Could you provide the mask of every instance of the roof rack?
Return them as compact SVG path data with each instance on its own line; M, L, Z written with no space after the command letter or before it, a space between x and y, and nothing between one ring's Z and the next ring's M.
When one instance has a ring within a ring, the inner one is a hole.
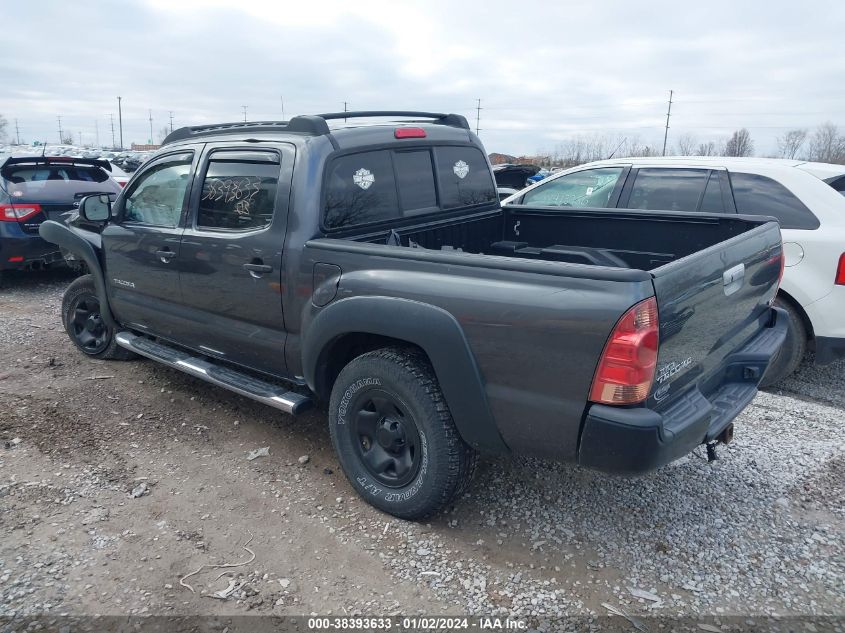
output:
M262 133L284 131L318 136L330 134L330 130L326 121L342 119L384 117L406 117L420 119L434 119L433 123L470 130L469 124L464 116L456 114L436 113L413 111L355 111L296 116L287 121L268 121L240 122L181 127L172 132L163 140L162 145L195 137L211 135L240 134L251 132Z

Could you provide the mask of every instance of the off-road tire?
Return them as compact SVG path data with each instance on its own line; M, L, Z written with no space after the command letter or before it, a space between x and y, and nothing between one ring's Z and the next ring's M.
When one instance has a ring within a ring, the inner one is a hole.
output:
M355 358L341 371L333 387L329 408L329 422L332 441L345 474L356 491L373 506L397 517L410 520L423 519L444 509L469 486L477 460L477 454L459 436L433 370L424 354L413 348L381 348ZM376 394L380 398L386 394L392 399L409 436L416 432L417 450L415 454L418 469L412 479L393 487L378 478L367 464L363 455L370 439L358 434L357 412Z
M783 345L772 360L760 384L761 388L772 387L793 373L799 366L807 351L807 332L802 317L798 312L789 302L778 298L773 305L786 311L788 322L788 331Z
M97 336L102 336L102 344L85 346L81 341L75 323L75 313L80 305L99 306L99 302L92 275L86 274L74 280L68 287L64 294L62 304L62 322L69 337L76 347L89 356L96 358L110 360L129 360L137 357L134 353L118 346L115 340L115 332L113 328L102 322L97 331ZM100 317L95 310L90 310L93 316Z

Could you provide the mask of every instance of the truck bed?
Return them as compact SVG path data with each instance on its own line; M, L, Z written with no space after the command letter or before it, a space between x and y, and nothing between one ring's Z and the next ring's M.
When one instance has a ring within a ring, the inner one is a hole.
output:
M734 216L693 215L685 214L586 209L527 207L510 207L454 220L445 219L423 225L411 225L386 232L370 233L349 238L353 240L438 251L460 251L469 253L649 271L744 233L759 225L761 220Z

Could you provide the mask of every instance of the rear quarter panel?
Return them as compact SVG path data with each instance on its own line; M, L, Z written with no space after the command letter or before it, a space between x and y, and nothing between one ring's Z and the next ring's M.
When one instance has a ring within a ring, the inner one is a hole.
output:
M465 266L394 258L387 255L392 247L385 247L385 257L362 257L359 253L323 252L317 240L304 250L299 288L310 292L312 267L318 262L332 263L343 269L336 300L357 296L399 297L433 305L449 312L461 325L482 374L485 391L500 434L511 451L570 460L575 459L582 416L595 367L609 333L621 314L634 303L653 294L652 281L613 281L540 274L512 270ZM309 303L302 309L301 332L320 310ZM290 343L295 350L300 333L291 333Z

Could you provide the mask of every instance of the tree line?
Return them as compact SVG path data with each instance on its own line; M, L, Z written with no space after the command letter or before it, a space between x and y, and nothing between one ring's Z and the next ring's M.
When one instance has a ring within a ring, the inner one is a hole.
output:
M515 157L507 162L530 163L553 167L569 167L589 162L611 158L660 156L664 153L661 146L643 143L638 136L615 136L596 134L587 136L577 136L559 143L552 152L541 152L534 156ZM766 157L807 160L817 162L845 164L845 136L834 123L825 122L812 131L807 128L798 128L787 131L776 139L777 152ZM741 157L754 156L755 145L748 128L741 128L733 132L730 137L723 141L707 140L703 141L691 134L682 134L666 151L666 155L687 156L720 156Z

